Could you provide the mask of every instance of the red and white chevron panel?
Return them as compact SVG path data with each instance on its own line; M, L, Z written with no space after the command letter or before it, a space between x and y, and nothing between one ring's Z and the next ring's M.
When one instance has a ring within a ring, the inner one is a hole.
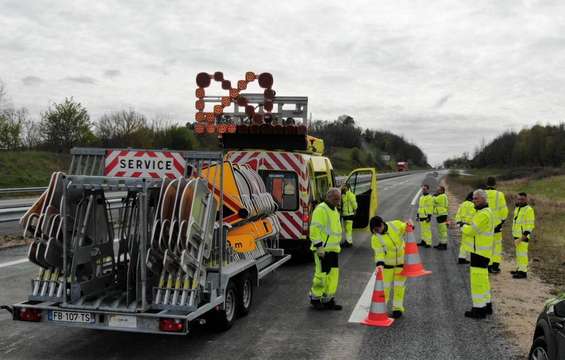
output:
M151 151L107 150L106 153L104 175L116 177L142 177L155 178L168 177L172 179L185 176L186 163L181 154L175 152L165 151Z
M309 186L307 165L305 160L301 154L285 152L257 151L235 151L227 154L226 159L236 164L249 166L255 170L270 170L293 171L297 174L299 195L299 208L295 211L277 211L276 214L281 224L281 238L286 239L306 239L308 231L308 221L304 221L304 215L309 216L309 208L308 203L310 187Z

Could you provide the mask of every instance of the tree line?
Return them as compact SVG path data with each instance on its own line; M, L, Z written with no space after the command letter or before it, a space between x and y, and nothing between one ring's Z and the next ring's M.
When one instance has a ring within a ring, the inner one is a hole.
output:
M462 156L446 160L443 165L446 167L472 167L476 168L491 167L503 168L528 167L561 167L565 165L565 122L558 125L536 125L530 128L524 129L518 132L510 131L503 133L489 143L478 148L472 157L466 152Z
M410 166L425 167L429 167L426 156L419 147L409 142L402 137L390 132L370 129L363 129L355 124L354 120L351 116L343 115L334 121L328 121L318 120L311 123L309 129L309 134L324 139L326 149L330 150L335 147L353 148L352 157L352 161L359 163L357 165L368 165L377 167L382 169L387 168L391 168L396 161L408 161Z
M33 120L25 108L16 108L7 99L5 88L0 81L0 150L45 150L59 152L66 152L73 147L80 146L125 147L148 148L166 148L174 150L188 150L198 148L214 148L214 140L207 137L197 139L192 130L184 126L173 124L165 119L158 118L150 120L144 115L132 109L111 112L103 115L96 121L92 120L86 108L79 102L67 97L63 102L51 104L46 111L41 113L39 121Z
M52 103L40 116L39 121L33 120L25 108L16 108L8 101L5 89L0 80L0 150L45 150L57 152L67 152L74 146L85 146L151 148L167 148L173 150L214 149L219 147L218 139L214 135L196 136L191 126L177 125L162 118L149 119L144 115L132 109L110 112L93 121L85 107L71 97L59 103ZM426 156L416 145L410 143L400 136L388 132L361 128L356 125L354 119L346 114L333 121L313 121L309 128L309 133L324 140L327 154L335 147L342 147L352 149L349 157L346 161L355 166L373 166L381 169L394 168L395 161L408 161L411 166L428 167Z

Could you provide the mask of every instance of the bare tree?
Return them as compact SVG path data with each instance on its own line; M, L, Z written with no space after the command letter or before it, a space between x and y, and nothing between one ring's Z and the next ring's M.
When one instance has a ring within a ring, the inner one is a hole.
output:
M103 115L95 126L97 135L105 145L118 146L127 146L135 135L141 130L147 128L147 121L144 115L133 110L132 109L115 112Z

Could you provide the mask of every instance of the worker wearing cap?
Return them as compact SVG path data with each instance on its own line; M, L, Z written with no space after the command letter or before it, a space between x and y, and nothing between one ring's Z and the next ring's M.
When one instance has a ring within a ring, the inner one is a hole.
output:
M513 217L512 234L515 242L517 270L511 272L513 277L518 279L527 278L528 264L528 252L529 242L532 237L532 233L535 227L535 213L533 208L528 203L528 196L524 191L518 194Z
M500 273L500 265L502 254L502 227L509 213L506 203L505 195L503 192L495 190L496 182L495 177L487 177L487 186L486 191L488 199L487 199L489 208L491 208L495 216L496 224L494 234L494 239L495 243L493 253L489 267L489 272L494 273Z
M342 204L341 208L342 216L344 224L346 241L346 246L350 247L352 246L353 232L353 220L358 207L355 194L351 190L349 184L345 184L342 188Z
M472 310L465 312L465 316L470 318L483 319L488 315L492 314L492 304L488 266L493 251L494 239L495 216L487 204L487 195L484 190L480 189L473 192L473 201L476 211L470 223L462 225L462 234L468 238L473 239L472 242L464 242L464 249L470 253L470 279L472 302Z
M325 201L319 204L313 211L309 234L311 245L311 249L314 253L315 269L312 286L310 293L310 298L312 306L318 310L328 309L331 310L341 310L342 306L335 303L334 297L338 288L339 274L338 254L341 250L340 243L342 239L342 230L340 218L340 214L337 208L340 204L341 200L341 191L337 188L330 188L326 194Z
M457 211L455 218L456 223L461 227L466 224L471 224L472 219L476 211L473 202L472 203L473 192L470 192L467 196L465 200L460 205ZM473 238L463 234L461 234L461 239L458 260L458 264L469 264L469 252L466 251L464 244L467 243L467 247L472 247Z
M433 198L434 212L438 228L438 234L439 242L434 248L441 250L447 250L448 236L447 220L448 216L448 199L445 193L445 186L439 186Z
M419 199L419 204L417 216L420 224L421 240L418 246L430 247L432 243L431 220L433 212L433 198L429 191L429 185L423 183L422 188L422 193Z
M380 216L376 216L370 219L370 227L372 235L371 241L371 245L374 251L374 259L376 263L376 267L383 271L383 275L385 302L388 304L391 298L390 293L392 288L393 295L392 310L392 317L397 318L401 317L405 310L403 304L405 292L405 288L406 276L400 275L404 267L404 261L405 239L407 226L413 226L399 220L384 222Z

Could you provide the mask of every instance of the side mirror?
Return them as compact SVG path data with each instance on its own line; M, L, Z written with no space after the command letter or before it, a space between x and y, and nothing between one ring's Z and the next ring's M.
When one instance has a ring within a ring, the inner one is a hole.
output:
M554 312L556 316L563 318L565 318L565 300L563 300L558 303L554 305Z

